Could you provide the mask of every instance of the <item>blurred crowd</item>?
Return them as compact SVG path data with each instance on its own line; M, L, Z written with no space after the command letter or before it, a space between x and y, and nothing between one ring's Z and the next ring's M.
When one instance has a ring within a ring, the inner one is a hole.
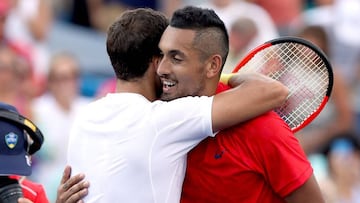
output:
M185 5L194 5L214 9L227 26L230 39L230 52L223 71L229 73L247 52L264 42L280 36L291 35L301 37L313 42L324 51L332 63L335 77L333 91L329 102L323 111L309 126L297 133L299 140L312 163L324 193L329 202L360 202L360 26L360 0L354 0L215 0L0 0L0 101L14 105L20 113L33 120L45 134L45 142L42 149L33 159L33 174L29 178L43 184L50 200L54 200L63 169L66 163L67 138L74 117L84 104L115 90L114 78L105 49L105 33L109 24L125 9L140 7L150 7L161 11L170 16L174 10Z

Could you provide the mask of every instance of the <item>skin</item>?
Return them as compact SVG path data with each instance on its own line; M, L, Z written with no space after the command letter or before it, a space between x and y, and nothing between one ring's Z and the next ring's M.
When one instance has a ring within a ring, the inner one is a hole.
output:
M192 40L195 36L194 32L190 30L179 29L171 27L168 27L165 32L159 44L159 46L163 53L163 58L157 70L157 72L163 83L169 82L175 85L171 87L163 86L163 92L161 96L161 100L171 100L185 96L210 95L214 94L214 90L209 91L210 88L206 89L205 80L211 77L217 79L216 75L220 72L219 67L222 61L220 56L217 55L206 61L201 61L199 54L192 46ZM211 73L210 69L216 69Z
M223 63L222 57L218 54L214 54L210 57L205 57L197 51L193 50L192 43L195 33L190 30L180 30L179 34L177 28L168 27L165 32L171 32L162 39L160 47L163 53L163 58L155 58L149 63L149 67L144 76L135 80L126 81L118 79L116 93L127 92L141 94L151 101L158 99L156 93L156 84L157 79L156 74L160 76L163 93L160 99L169 100L183 96L194 95L214 95L220 75ZM218 94L214 97L212 110L213 130L214 132L236 124L240 121L246 120L267 111L280 105L284 102L288 94L288 89L278 82L259 74L245 74L235 78L230 78L230 83L238 84L239 87L225 93ZM173 40L181 38L189 41L179 41L177 48L170 48L171 44L167 47L166 42L169 37ZM224 107L223 103L228 103L234 100L234 98L243 98L245 97L249 98L240 100L233 105ZM65 191L59 189L58 197ZM239 114L239 109L246 109L243 113ZM245 80L251 78L254 80ZM204 48L202 51L207 52ZM223 115L227 115L226 119Z
M161 61L155 57L146 74L152 84L157 84L156 72L159 76L162 83L167 82L176 84L170 88L163 84L163 93L160 99L169 100L188 95L212 95L215 93L221 70L222 59L220 55L215 54L202 62L199 61L200 57L200 53L191 48L192 43L192 39L196 34L190 30L185 30L168 27L167 31L168 35L164 35L161 41L161 48L163 55ZM279 83L274 85L272 80L264 76L256 74L244 74L232 77L229 81L230 86L253 86L253 84L244 84L244 80L248 78L257 78L251 81L258 83L260 80L265 87L259 89L267 90L277 88L280 90L274 92L283 92L283 86ZM130 87L132 91L143 93L150 100L157 98L155 93L156 85L149 85L146 90L140 85L135 87L127 82L117 80L117 88L121 85L122 89L118 89L117 92L126 92ZM68 202L69 195L65 196L64 193L69 192L63 186L70 176L68 165L64 172L64 176L58 190L57 203ZM79 178L72 183L78 192L84 190L87 192L88 184L82 184L82 178ZM183 42L179 41L177 48L165 48L168 46L174 46L170 44L166 45L167 38L174 40L179 39L182 35L184 40L189 41ZM249 108L259 108L256 106L252 105L244 100L237 102ZM251 94L254 90L259 91L258 87L253 89L248 88L243 91L244 96ZM86 196L85 192L81 194L77 194L73 191L72 195L77 195L77 201ZM217 117L216 119L221 120L225 123L235 123L224 118ZM214 99L214 103L217 102L221 103L219 97L227 97L220 94ZM186 68L187 67L196 67L194 71L190 71L194 69ZM205 85L206 81L212 81L211 83ZM243 116L251 116L248 114L244 113ZM283 96L287 97L287 90ZM221 108L226 111L228 108ZM215 130L221 127L214 127ZM269 97L274 97L274 95L269 95ZM279 100L283 100L280 96ZM273 99L270 103L274 103ZM177 67L172 69L172 66Z
M143 83L153 84L157 84L156 73L158 74L162 83L163 94L161 95L161 99L168 100L190 95L214 95L218 83L223 62L221 56L217 54L203 60L199 51L192 49L192 40L196 34L192 31L168 27L165 32L164 36L161 40L159 45L163 53L162 60L154 58L145 77L148 81ZM257 78L251 81L258 84L261 81L263 91L273 90L279 87L278 93L283 91L283 86L279 84L274 85L272 80L264 76L256 74L244 74L240 76L232 77L229 81L230 86L254 86L254 84L243 82L248 78ZM122 87L116 92L137 92L144 95L150 100L154 100L157 98L155 93L156 85L149 85L144 89L143 85L135 85L125 81L117 80L117 87ZM221 126L227 126L231 123L235 124L233 120L222 117L223 114L213 114L214 120L220 120L224 123L219 122L213 126L214 131L224 128ZM218 94L214 100L214 103L217 103L218 109L213 109L213 111L227 111L227 114L234 114L232 111L219 104L230 95L222 94ZM236 103L247 107L251 111L258 110L259 106L254 105L248 100L241 100ZM68 190L62 189L60 184L58 191L57 203L67 202L64 194ZM247 87L242 93L243 97L259 90L259 87L252 89ZM74 182L78 191L89 188L83 184ZM176 45L166 43L167 41L177 41ZM252 117L252 115L244 112L243 117ZM169 83L174 85L170 87L164 85ZM269 99L268 105L275 102ZM274 94L268 96L274 99ZM181 38L186 41L176 40ZM264 103L263 98L259 102ZM286 97L287 91L286 92L283 96ZM63 184L66 179L60 183ZM281 96L278 100L282 100ZM77 195L81 199L81 195Z
M24 198L19 198L18 201L18 203L31 203L33 202L28 199Z
M88 194L88 188L90 187L90 183L88 181L84 180L85 176L84 174L78 174L72 177L71 176L71 168L70 166L66 166L64 170L62 178L60 184L58 188L58 193L56 203L81 203L85 202L81 199L84 197ZM26 198L19 198L17 203L33 203L33 202Z
M81 199L84 197L88 194L88 188L90 187L90 183L88 181L84 180L85 176L84 174L78 174L72 177L71 176L71 167L66 165L58 190L56 203L81 203L85 202Z
M78 79L79 71L79 65L74 56L64 53L55 56L51 62L48 79L48 86L49 90L55 98L57 103L61 107L63 111L67 112L71 112L71 106L74 100L79 94L79 77Z
M190 95L201 95L210 96L214 95L218 84L223 63L223 60L220 54L213 54L206 57L207 49L199 46L193 47L193 41L195 34L194 30L184 29L180 29L168 26L161 38L159 46L163 54L163 58L157 68L157 72L163 84L163 93L160 99L169 100ZM237 124L239 120L245 121L258 115L253 112L264 112L268 111L255 104L262 104L267 102L271 103L272 96L268 98L264 98L257 100L260 96L255 94L263 94L274 90L274 86L273 81L262 75L256 74L257 78L251 82L240 84L241 79L237 78L240 90L242 91L227 91L214 96L212 111L213 130L215 132ZM239 114L234 110L240 107L247 110ZM238 74L237 76L243 79L247 77L252 77L256 75L242 75ZM248 98L233 103L234 94L236 98ZM224 104L232 103L234 104L230 106L224 106ZM223 115L227 115L225 118Z
M217 77L220 73L221 69L221 57L218 55L212 55L205 59L203 59L201 50L193 47L193 40L195 36L195 31L191 30L168 27L165 31L160 41L159 46L164 55L163 59L157 71L163 81L171 82L175 84L174 86L169 88L164 85L162 99L164 98L168 100L187 95L212 95L215 93L218 82ZM314 176L313 176L307 180L303 186L294 191L286 197L286 201L290 203L295 203L308 202L319 203L324 202L319 186Z

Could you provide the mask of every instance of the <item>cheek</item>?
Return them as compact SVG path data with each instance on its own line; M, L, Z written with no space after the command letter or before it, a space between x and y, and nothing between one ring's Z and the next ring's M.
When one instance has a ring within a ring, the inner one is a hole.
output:
M183 79L181 83L183 87L194 87L196 84L196 79L192 77L187 77L183 78Z
M198 95L202 85L201 84L203 80L200 74L194 75L187 74L189 75L185 75L179 82L180 85L179 86L180 91L186 94L187 95Z

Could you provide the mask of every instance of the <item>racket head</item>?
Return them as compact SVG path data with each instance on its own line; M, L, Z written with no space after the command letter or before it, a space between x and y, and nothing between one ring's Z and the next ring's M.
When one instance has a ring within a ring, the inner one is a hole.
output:
M332 67L327 57L320 48L309 41L298 37L287 36L271 40L255 48L239 62L232 72L252 71L261 73L281 82L290 89L290 94L287 101L281 106L275 110L279 115L289 126L294 133L308 125L311 121L315 119L325 106L328 101L332 91L333 85L333 74Z

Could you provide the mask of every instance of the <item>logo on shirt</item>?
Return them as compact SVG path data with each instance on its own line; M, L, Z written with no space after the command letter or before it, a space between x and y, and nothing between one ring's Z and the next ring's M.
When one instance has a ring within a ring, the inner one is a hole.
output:
M223 155L226 150L222 149L224 150L217 150L214 156L215 159L219 159L222 158Z

